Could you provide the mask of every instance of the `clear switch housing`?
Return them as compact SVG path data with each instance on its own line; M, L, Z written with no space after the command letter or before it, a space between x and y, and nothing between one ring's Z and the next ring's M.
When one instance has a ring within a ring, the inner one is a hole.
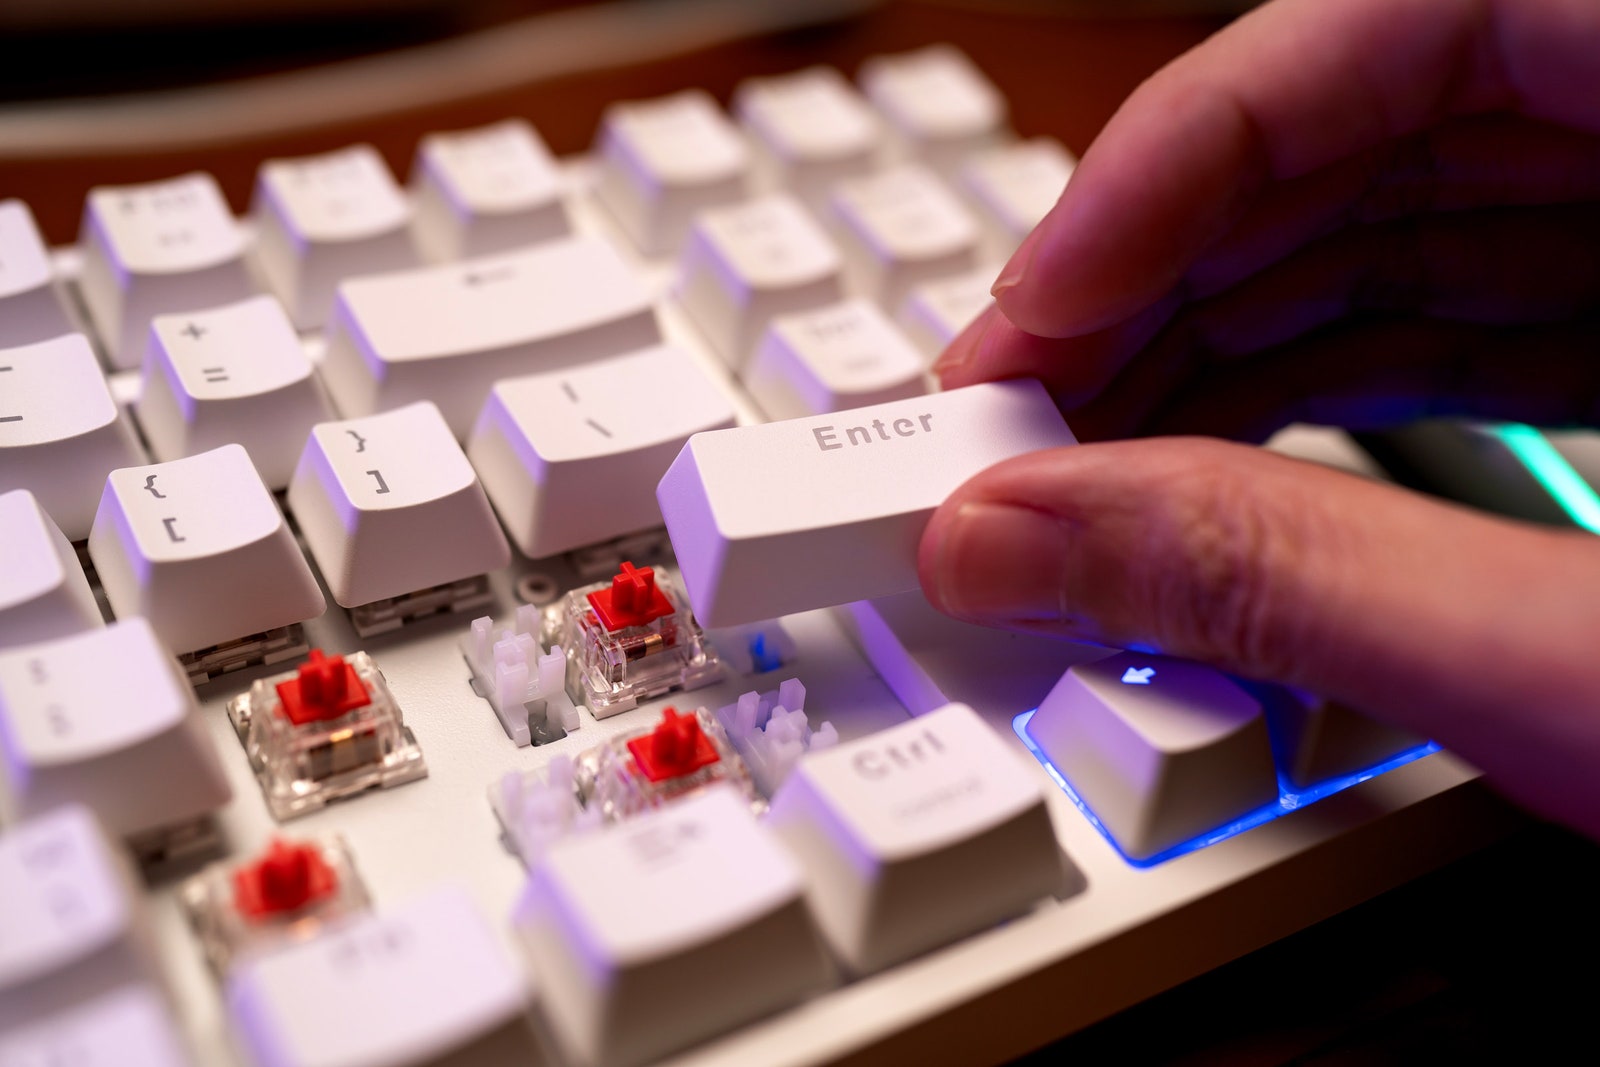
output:
M375 787L395 786L427 775L424 757L380 671L365 652L329 657L314 649L309 659L293 671L257 680L248 691L229 702L228 710L273 816L281 821L321 809L327 802Z
M567 689L572 699L587 704L597 719L632 709L640 702L674 691L690 690L719 681L724 672L720 658L695 619L686 598L667 573L625 562L611 580L577 588L546 610L545 642L568 650Z
M715 783L728 782L758 811L766 806L756 790L748 770L709 711L703 708L687 714L668 706L659 721L637 730L622 733L579 755L575 761L575 787L586 809L599 812L599 818L607 822L619 821L701 791Z
M370 900L345 841L336 834L309 840L273 839L260 856L242 863L215 863L183 884L179 893L181 905L197 935L214 974L222 978L239 956L315 935L329 923L370 908Z

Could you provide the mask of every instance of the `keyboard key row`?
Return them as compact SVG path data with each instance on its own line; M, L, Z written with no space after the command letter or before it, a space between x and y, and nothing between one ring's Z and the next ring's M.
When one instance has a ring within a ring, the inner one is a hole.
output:
M403 189L372 146L359 144L315 156L264 161L257 172L249 232L235 220L214 179L198 172L162 181L93 189L86 199L80 233L82 299L110 367L130 370L142 362L150 318L240 301L262 286L279 298L298 330L320 328L330 317L339 283L351 278L528 247L567 235L569 184L560 165L527 123L516 119L477 129L430 135L419 144L408 191ZM740 202L758 188L785 187L830 222L842 189L894 161L925 160L948 179L978 149L1005 144L1009 136L998 94L958 52L932 49L868 62L861 74L871 104L834 70L817 68L747 81L733 96L738 125L701 91L613 105L596 136L594 193L634 246L650 257L677 252L699 211ZM24 205L10 200L0 215L0 305L7 309L0 346L54 337L71 326L55 291L51 260ZM962 187L999 232L1014 234L1043 209L1065 164L1056 150L995 151ZM846 207L845 229L860 229L859 211Z
M660 346L601 362L497 384L463 453L436 406L424 401L373 416L316 424L300 459L286 500L335 600L348 609L496 570L510 559L490 502L525 553L540 557L667 522L698 614L708 625L730 625L915 587L914 542L927 513L967 475L1007 455L1073 441L1060 416L1036 383L1003 383L909 399L921 382L904 376L883 401L848 412L734 429L727 399L684 354ZM114 613L146 615L170 646L184 653L312 619L325 609L321 593L278 506L241 445L231 445L164 463L117 468L107 478L87 545ZM795 323L796 349L775 340L759 366L779 404L804 403L795 367L817 364L836 381L826 348L888 326L864 305L835 323ZM830 584L781 582L791 560L833 555ZM870 370L850 384L871 384ZM900 351L908 371L916 357Z

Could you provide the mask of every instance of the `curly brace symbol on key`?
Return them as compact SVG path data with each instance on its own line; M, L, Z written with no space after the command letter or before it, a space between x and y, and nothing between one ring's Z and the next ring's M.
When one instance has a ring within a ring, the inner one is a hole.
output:
M355 450L357 454L365 451L366 439L354 430L347 429L345 432L351 436L355 441L357 445Z
M153 474L148 476L145 480L144 490L151 493L154 498L159 499L166 499L166 495L155 488L154 483L158 475Z

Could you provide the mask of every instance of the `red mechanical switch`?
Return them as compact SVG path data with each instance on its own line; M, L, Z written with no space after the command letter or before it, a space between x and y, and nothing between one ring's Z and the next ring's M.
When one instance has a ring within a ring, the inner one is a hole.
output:
M334 894L338 888L338 876L314 846L274 839L260 861L240 867L233 875L235 907L239 913L249 918L259 920L297 912Z
M673 604L657 586L653 568L637 568L630 562L623 562L609 589L600 589L588 594L588 602L607 631L612 632L628 627L646 625L655 620L673 614L676 610Z
M720 757L695 716L679 714L673 707L667 707L660 723L648 734L628 741L627 746L640 772L653 784L685 776L718 761Z
M370 703L370 697L356 670L341 656L326 657L320 649L312 649L307 662L300 665L296 677L277 684L276 689L281 713L295 726L335 719Z

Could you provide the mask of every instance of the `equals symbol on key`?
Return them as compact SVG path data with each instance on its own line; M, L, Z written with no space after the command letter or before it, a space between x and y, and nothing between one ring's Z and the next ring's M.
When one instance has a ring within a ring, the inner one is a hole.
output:
M205 382L220 382L229 380L227 373L225 368L217 367L215 368L202 368L201 373L205 375Z

